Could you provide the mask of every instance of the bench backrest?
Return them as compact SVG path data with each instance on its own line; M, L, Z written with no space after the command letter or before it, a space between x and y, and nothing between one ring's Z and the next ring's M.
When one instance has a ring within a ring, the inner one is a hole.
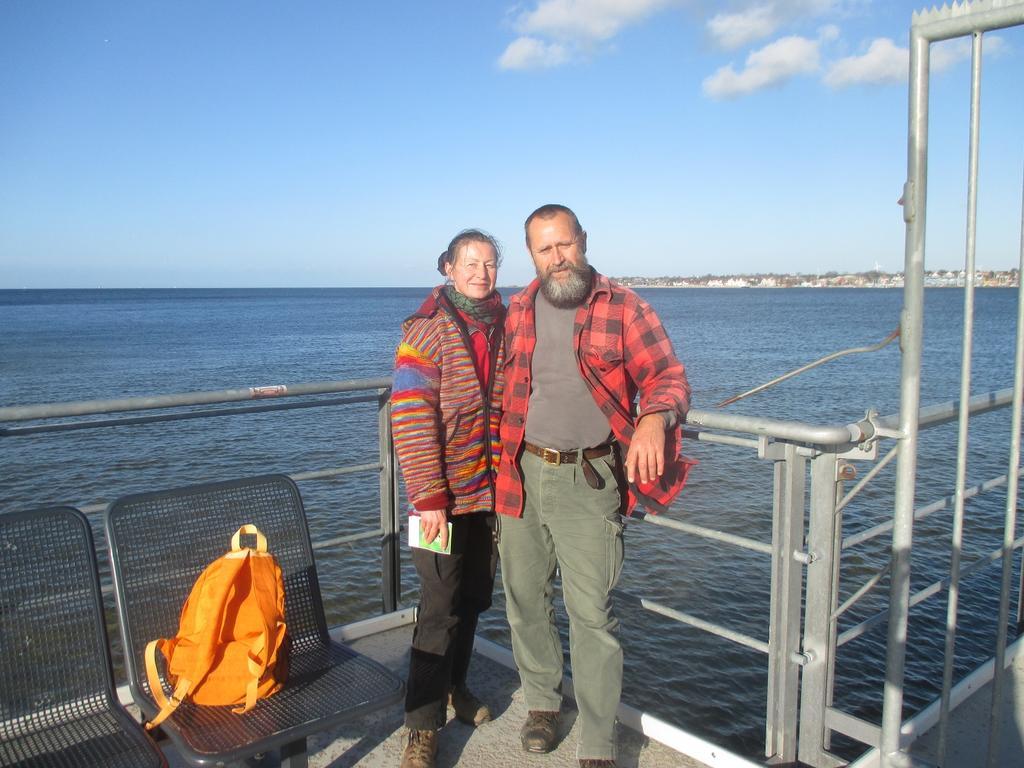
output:
M122 497L111 504L107 511L106 528L128 672L134 693L149 692L142 658L145 646L152 639L173 637L177 631L181 608L202 568L229 550L231 536L242 524L253 523L266 535L269 547L283 570L286 600L286 619L294 653L315 645L324 646L329 642L315 563L300 495L293 481L284 475L271 475Z
M113 697L113 679L92 534L86 517L70 506L0 515L0 742L53 724L107 708Z

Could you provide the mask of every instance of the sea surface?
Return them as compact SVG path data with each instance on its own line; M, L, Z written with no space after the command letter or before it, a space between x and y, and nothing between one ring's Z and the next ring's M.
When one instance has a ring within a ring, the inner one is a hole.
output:
M401 321L417 308L428 289L170 290L0 290L0 406L123 397L388 376ZM629 523L619 614L626 657L625 701L755 759L763 752L767 664L763 654L648 613L635 604L640 596L767 640L770 563L766 556L672 532L639 521ZM96 505L130 492L278 471L297 472L377 460L375 404L344 406L0 438L0 511L54 504ZM878 343L898 325L903 292L883 289L640 289L661 317L693 384L693 406L704 409L831 352ZM900 353L896 342L880 351L841 358L729 407L728 412L833 425L860 420L869 408L886 415L898 409ZM690 441L684 450L700 461L670 516L766 541L771 537L772 466L751 450ZM371 540L317 553L331 623L362 619L381 610L379 547ZM926 293L922 404L958 398L963 290L930 288ZM315 540L374 528L379 518L378 480L373 473L301 484ZM1011 387L1017 295L1011 288L977 291L972 392ZM885 623L840 649L835 705L877 722L885 647ZM995 564L964 580L957 652L957 677L992 654L1000 567ZM908 712L935 697L941 674L945 599L940 596L913 609L908 666ZM921 441L918 505L949 495L954 487L956 424L925 432ZM968 484L1007 472L1009 410L971 421ZM951 512L946 509L915 526L914 590L947 575ZM1006 490L1000 489L967 505L965 564L999 547ZM848 536L892 517L892 464L845 510L844 531ZM846 554L841 570L841 602L883 565L888 551L885 536ZM839 622L840 631L886 607L888 581L883 583ZM500 586L480 631L507 644ZM403 570L403 604L416 604L416 574L406 565Z

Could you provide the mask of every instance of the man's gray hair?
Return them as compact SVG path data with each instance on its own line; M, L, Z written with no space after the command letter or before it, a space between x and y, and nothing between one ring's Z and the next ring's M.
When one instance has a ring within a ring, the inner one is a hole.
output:
M576 215L571 209L564 205L551 203L539 207L528 216L525 222L524 227L527 245L529 246L529 227L533 220L537 218L548 220L561 213L568 215L574 228L574 234L577 236L582 235L584 231Z
M437 268L442 276L447 276L446 267L449 263L454 265L459 249L471 242L478 242L490 245L494 250L498 266L500 266L502 259L502 252L500 244L495 237L482 230L476 229L463 229L453 238L446 249L438 258Z

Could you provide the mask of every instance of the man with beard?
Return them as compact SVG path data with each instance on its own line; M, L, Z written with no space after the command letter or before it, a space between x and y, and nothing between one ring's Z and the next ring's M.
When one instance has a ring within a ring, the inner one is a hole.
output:
M538 278L511 299L506 322L506 360L501 437L503 450L497 477L496 510L499 514L499 551L514 653L529 711L521 733L524 750L549 753L557 743L563 667L561 640L554 621L553 584L557 566L570 625L570 652L580 727L577 755L582 768L612 768L615 764L615 719L621 691L622 655L609 594L619 578L623 560L622 513L629 514L638 500L650 511L661 511L683 486L689 462L678 455L679 423L689 405L689 384L658 317L642 298L593 270L586 258L587 234L570 208L553 204L536 209L525 221L526 241Z

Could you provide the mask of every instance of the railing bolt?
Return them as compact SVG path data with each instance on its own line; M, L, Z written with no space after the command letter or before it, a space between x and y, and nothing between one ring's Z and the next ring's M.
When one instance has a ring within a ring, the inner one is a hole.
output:
M805 565L809 565L817 561L819 558L818 554L814 552L810 552L806 553L801 551L793 551L793 559Z
M848 481L856 480L857 472L856 466L849 462L843 461L838 464L837 476L839 480Z
M794 651L790 656L790 660L801 667L806 666L815 660L815 654L811 651L802 651L804 652Z

